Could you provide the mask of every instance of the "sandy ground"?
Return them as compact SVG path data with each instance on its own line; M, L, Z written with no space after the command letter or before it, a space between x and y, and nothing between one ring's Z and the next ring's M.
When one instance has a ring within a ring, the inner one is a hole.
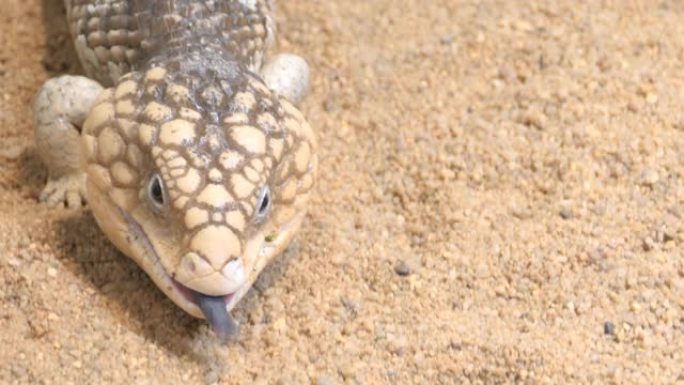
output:
M302 107L320 136L321 176L309 216L294 247L268 271L234 313L243 325L239 340L228 346L218 345L206 325L179 311L132 262L116 251L101 234L88 211L49 210L36 201L46 175L33 147L30 100L44 80L62 73L77 73L59 0L1 0L0 27L0 384L194 384L563 384L684 384L684 185L684 3L677 1L610 1L416 0L280 1L280 48L305 55L313 69L312 93Z

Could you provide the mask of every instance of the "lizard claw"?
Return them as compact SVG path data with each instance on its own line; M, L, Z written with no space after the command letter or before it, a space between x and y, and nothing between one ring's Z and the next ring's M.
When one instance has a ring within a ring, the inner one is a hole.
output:
M77 209L83 207L85 203L85 180L86 176L82 173L76 174L68 174L56 179L49 179L46 185L39 196L39 200L46 203L49 207L53 208L63 204L66 208Z

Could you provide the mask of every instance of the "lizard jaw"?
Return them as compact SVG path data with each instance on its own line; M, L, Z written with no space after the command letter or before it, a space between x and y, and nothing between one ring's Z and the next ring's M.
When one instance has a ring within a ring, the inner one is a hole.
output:
M189 288L176 280L170 276L169 276L167 272L167 275L173 285L174 289L187 301L193 304L198 308L201 308L200 303L197 297L204 294ZM225 306L227 311L230 311L235 306L236 302L235 300L237 291L236 291L220 296L224 298Z
M160 289L178 306L191 315L197 318L204 318L201 310L182 285L175 284L173 278L166 272L153 245L140 225L122 208L113 201L107 193L102 191L89 177L87 183L87 198L95 219L99 226L109 239L116 247L138 264Z
M180 297L184 298L186 304L191 304L196 309L200 309L201 313L204 317L212 326L216 334L221 341L227 341L238 334L239 324L230 316L229 312L235 305L238 299L233 292L218 296L210 296L193 290L180 283L172 277L161 267L161 273L165 281L171 281L172 284L170 289L181 294L176 296L168 296L187 311L176 299ZM136 234L144 247L148 250L148 255L153 256L160 267L161 265L159 257L152 243L143 228L129 215L121 209L117 207L121 214L128 224L130 232Z
M190 314L198 318L208 318L202 309L200 297L205 295L189 288L176 280L166 270L162 265L160 258L153 245L143 228L139 224L133 217L120 208L116 207L127 224L129 233L133 235L145 252L146 260L152 260L155 266L154 273L148 270L138 262L140 259L135 259L154 281L165 293L169 297L180 307ZM235 294L242 289L241 287L237 290L223 295L225 306L225 311L230 311L236 304L239 299ZM159 281L163 281L161 285Z

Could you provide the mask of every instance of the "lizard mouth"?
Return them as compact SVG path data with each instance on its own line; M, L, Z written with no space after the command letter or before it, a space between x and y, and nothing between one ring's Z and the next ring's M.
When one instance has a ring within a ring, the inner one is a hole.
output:
M199 308L201 308L200 303L198 296L209 296L192 289L191 289L179 282L173 278L167 273L166 274L171 281L173 285L174 289L178 291L186 301L192 303ZM237 291L235 291L224 295L219 296L215 296L223 298L226 306L226 308L230 308L229 305L232 305L232 301L234 296ZM214 297L213 295L208 297Z
M172 278L172 282L174 286L188 301L193 303L200 308L206 319L212 326L217 336L222 340L226 340L237 335L238 331L238 324L233 319L227 311L234 297L235 292L219 296L210 296L191 289L185 286Z
M148 273L159 287L164 289L166 295L176 303L191 314L198 317L200 312L212 326L218 337L224 341L238 334L238 324L230 315L228 311L235 305L236 295L239 290L224 295L212 296L190 289L173 278L162 265L160 258L148 236L140 224L129 214L117 207L121 215L127 223L130 232L134 234L145 253L153 263L153 271L149 271L146 266L142 266Z

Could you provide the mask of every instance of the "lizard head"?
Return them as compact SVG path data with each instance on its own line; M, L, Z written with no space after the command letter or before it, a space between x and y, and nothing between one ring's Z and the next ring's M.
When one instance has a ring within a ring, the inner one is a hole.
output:
M82 137L82 156L87 176L87 197L96 221L113 243L142 267L160 288L179 306L194 316L209 318L200 299L222 297L226 312L230 311L249 288L263 268L288 245L303 218L317 168L316 141L311 128L296 107L267 88L259 77L234 62L212 67L177 63L165 67L153 66L143 71L128 73L115 86L102 92L86 120Z

